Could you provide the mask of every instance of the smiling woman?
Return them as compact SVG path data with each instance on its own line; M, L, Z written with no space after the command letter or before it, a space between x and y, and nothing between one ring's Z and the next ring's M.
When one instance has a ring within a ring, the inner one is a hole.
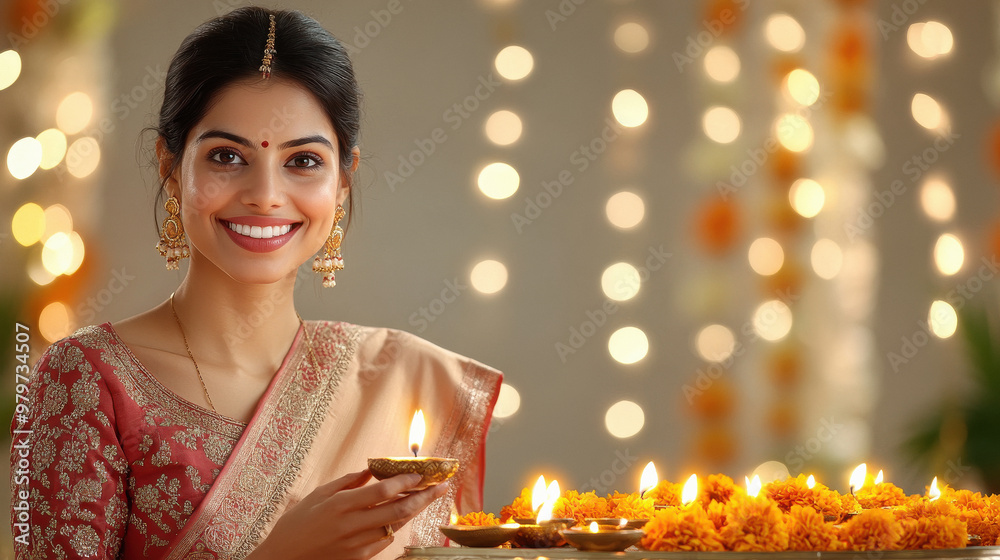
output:
M325 286L334 286L333 271L343 269L341 220L352 213L352 178L358 163L359 92L344 47L315 21L297 12L243 8L203 24L185 39L169 67L155 143L165 215L157 248L171 269L189 257L191 263L179 287L154 308L121 321L86 327L50 347L34 367L29 386L33 414L14 422L13 430L32 430L30 475L14 480L14 491L30 500L30 538L18 541L17 558L54 557L235 558L396 557L406 545L440 544L437 528L455 507L462 513L481 509L485 435L500 385L500 372L401 331L326 321L302 321L292 296L299 267L312 258ZM459 459L460 469L451 482L416 492L419 477L404 474L371 484L365 459L397 454L406 449L406 427L415 408L424 409L429 425L423 447L435 455Z

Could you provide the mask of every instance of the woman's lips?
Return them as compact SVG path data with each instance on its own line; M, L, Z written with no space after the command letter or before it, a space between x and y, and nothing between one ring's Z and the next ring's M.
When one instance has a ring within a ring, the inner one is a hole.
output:
M252 220L260 224L269 224L267 225L252 225L247 222L251 220L239 220L243 223L220 220L224 226L229 237L239 246L249 251L261 253L274 251L281 247L293 237L300 223L290 223L286 220Z

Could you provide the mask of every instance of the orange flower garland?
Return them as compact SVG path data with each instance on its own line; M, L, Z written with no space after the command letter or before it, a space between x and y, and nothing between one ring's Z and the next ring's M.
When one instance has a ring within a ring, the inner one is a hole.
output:
M695 504L689 507L680 508L672 507L657 511L643 529L645 533L639 544L643 549L653 551L719 551L725 550L714 525L701 505Z
M458 517L453 525L481 526L492 526L501 524L501 520L495 517L493 513L477 512L471 512L471 513Z

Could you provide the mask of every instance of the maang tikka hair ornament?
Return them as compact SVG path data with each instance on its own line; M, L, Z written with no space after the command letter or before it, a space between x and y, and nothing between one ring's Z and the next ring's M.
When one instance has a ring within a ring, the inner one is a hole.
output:
M344 265L340 247L344 234L342 228L338 225L340 220L345 216L345 212L342 206L338 205L334 218L334 226L324 245L324 252L323 256L317 256L313 263L313 272L324 272L323 287L333 287L336 285L335 276L335 271L344 269Z
M177 197L170 196L164 203L164 207L168 214L162 223L159 242L155 246L161 256L166 257L166 269L171 270L177 270L179 260L190 256L189 248L179 214L180 206Z
M271 66L273 55L277 53L274 47L275 43L275 19L274 15L269 15L269 29L263 57L262 64L259 69L262 73L262 78L265 79L269 78L271 73Z

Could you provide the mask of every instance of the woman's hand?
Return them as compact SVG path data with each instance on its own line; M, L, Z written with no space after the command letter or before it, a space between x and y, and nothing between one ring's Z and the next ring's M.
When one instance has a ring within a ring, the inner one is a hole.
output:
M298 559L369 559L393 542L393 537L387 535L386 526L391 526L393 531L400 529L433 501L447 493L447 483L404 496L399 495L417 486L422 478L416 474L400 475L366 486L372 475L367 470L346 475L317 488L279 518L271 532L246 560Z

